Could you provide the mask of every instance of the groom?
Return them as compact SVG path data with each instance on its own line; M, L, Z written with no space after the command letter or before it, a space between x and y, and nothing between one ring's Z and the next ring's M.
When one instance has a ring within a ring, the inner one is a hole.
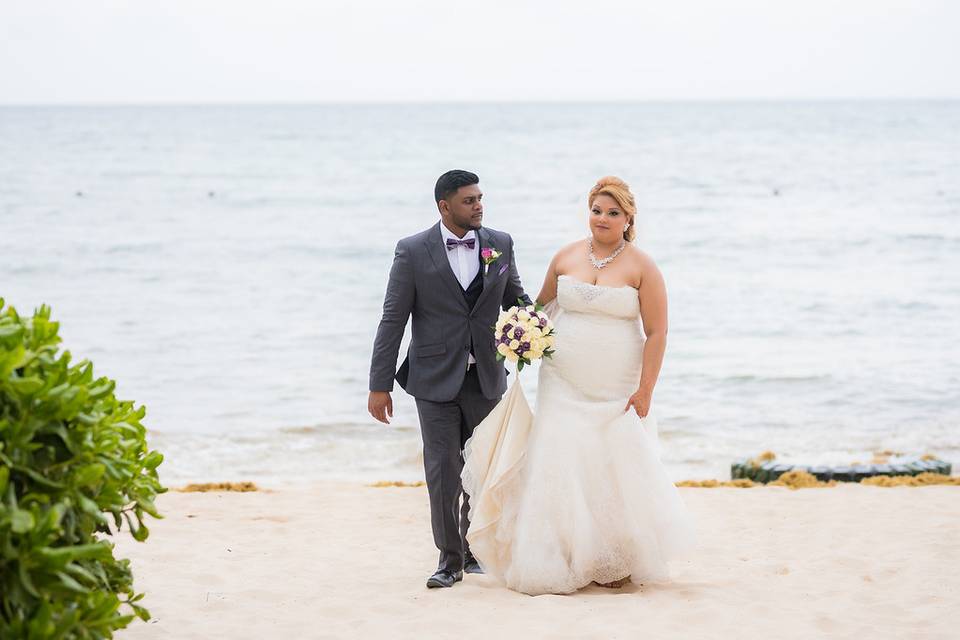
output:
M415 399L422 433L425 474L429 494L434 541L440 552L438 570L427 580L427 587L450 587L467 573L483 573L466 543L469 503L466 494L460 506L463 446L475 428L495 406L506 389L506 370L496 359L493 330L501 308L510 308L520 297L528 303L517 272L512 239L508 234L482 227L483 208L478 176L465 170L453 170L440 175L434 193L441 220L426 230L398 241L385 296L382 315L374 345L370 372L368 410L375 419L388 424L393 411L391 395L394 379ZM395 371L399 348L409 316L413 315L411 340L404 363Z

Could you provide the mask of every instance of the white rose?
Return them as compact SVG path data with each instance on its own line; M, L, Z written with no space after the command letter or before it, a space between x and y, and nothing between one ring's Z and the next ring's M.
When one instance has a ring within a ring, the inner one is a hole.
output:
M526 322L530 320L531 316L526 310L520 310L517 314L518 320L522 322Z
M509 355L510 351L510 350L506 344L502 343L498 345L497 350L501 355L505 356L505 357Z
M520 344L519 340L515 339L514 339L510 341L509 347L511 351L515 351L519 346Z

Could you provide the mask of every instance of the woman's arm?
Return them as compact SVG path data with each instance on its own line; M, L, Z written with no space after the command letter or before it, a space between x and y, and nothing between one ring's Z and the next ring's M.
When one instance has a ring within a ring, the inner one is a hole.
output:
M642 276L638 293L646 341L644 349L641 375L638 390L629 398L625 411L632 406L640 417L645 417L649 411L653 393L660 371L665 351L668 324L667 317L667 300L666 289L663 277L653 260L644 255Z
M557 295L557 278L558 276L556 266L560 253L558 252L551 261L548 267L540 293L537 295L536 302L543 305L555 299Z

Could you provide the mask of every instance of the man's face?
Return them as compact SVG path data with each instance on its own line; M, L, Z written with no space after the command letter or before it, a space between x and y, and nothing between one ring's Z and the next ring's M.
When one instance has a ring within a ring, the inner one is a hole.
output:
M439 201L441 214L446 222L465 231L472 230L479 230L482 226L483 209L482 202L483 193L477 184L461 187L447 199Z

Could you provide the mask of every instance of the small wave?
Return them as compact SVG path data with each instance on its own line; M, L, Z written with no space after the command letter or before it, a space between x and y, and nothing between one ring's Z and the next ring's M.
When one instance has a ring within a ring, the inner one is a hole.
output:
M304 426L300 427L284 427L279 430L284 433L295 434L306 434L315 433L320 430L316 427L312 426Z
M960 237L952 237L939 234L915 233L910 234L902 234L895 236L895 240L919 242L960 242Z
M163 247L163 243L153 242L147 243L125 243L109 246L104 249L105 253L110 254L132 253L153 252L161 251Z
M919 310L930 311L939 309L939 306L930 302L918 300L908 300L902 301L885 299L876 302L875 307L882 309L894 309L906 311L915 311Z
M10 275L24 275L50 271L54 271L55 267L52 265L47 265L37 264L33 265L25 264L15 264L5 268L6 272Z
M753 382L766 383L798 383L821 382L829 380L833 377L829 374L798 375L794 376L784 375L768 376L748 374L739 374L724 377L720 380L737 383L749 383Z
M313 425L299 425L280 427L277 431L288 434L297 435L322 434L343 434L351 432L366 434L372 431L376 431L388 438L392 432L406 432L415 430L412 426L393 424L386 428L378 423L345 422L324 423ZM270 437L270 433L264 433L264 437Z
M280 432L290 434L313 434L339 432L354 430L361 430L368 431L377 425L353 423L335 423L333 424L305 425L282 427L278 429Z

